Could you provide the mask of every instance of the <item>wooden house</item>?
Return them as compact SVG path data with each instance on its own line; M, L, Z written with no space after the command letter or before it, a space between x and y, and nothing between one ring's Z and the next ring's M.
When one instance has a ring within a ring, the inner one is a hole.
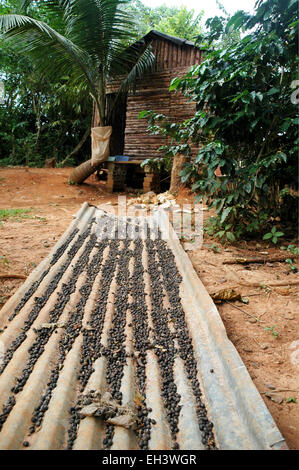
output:
M152 135L147 132L147 119L138 119L139 113L144 110L151 110L166 115L174 122L180 122L193 116L196 109L195 102L188 103L185 97L180 93L169 92L170 83L173 78L185 75L192 65L200 63L202 59L201 51L190 41L152 30L137 42L134 46L139 45L150 44L156 59L152 71L147 73L142 79L138 79L134 92L128 93L115 109L112 125L113 129L110 148L110 155L124 155L129 157L132 163L139 162L144 159L161 156L160 147L168 142L166 137ZM113 102L114 94L112 85L108 99L109 107L109 99ZM92 122L94 126L98 125L98 119L95 114ZM116 184L117 190L121 190L122 184ZM125 173L124 169L118 173ZM110 170L110 177L113 175ZM111 188L113 191L113 182Z

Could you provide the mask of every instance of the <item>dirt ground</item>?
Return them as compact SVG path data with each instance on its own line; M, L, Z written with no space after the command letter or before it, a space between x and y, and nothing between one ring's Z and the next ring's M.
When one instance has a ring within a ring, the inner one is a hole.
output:
M298 285L289 285L270 287L270 283L298 281L299 276L290 272L289 266L283 262L241 265L237 264L230 265L222 262L233 258L261 256L260 252L266 252L265 258L283 254L279 248L265 242L241 242L225 247L205 234L202 248L188 252L195 269L210 295L222 289L233 288L248 300L247 304L237 301L225 302L217 306L229 338L236 347L265 403L286 440L290 449L299 449L299 342ZM31 209L23 220L10 219L0 224L0 274L10 273L28 275L45 257L66 229L77 211L85 200L94 205L108 204L112 206L117 203L117 194L110 194L105 191L105 183L98 181L93 174L82 186L71 185L66 181L71 170L67 168L59 169L5 168L0 170L0 209L19 208ZM0 308L22 283L20 279L0 279ZM181 204L192 202L192 195L186 190L179 195L177 201ZM272 398L265 395L274 391Z

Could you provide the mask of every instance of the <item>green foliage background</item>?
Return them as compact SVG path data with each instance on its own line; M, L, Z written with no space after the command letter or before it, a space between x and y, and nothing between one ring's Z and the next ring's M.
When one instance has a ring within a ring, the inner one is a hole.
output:
M88 90L83 81L74 83L68 73L60 73L59 64L48 64L54 69L55 74L42 73L30 58L22 49L12 45L0 37L0 78L5 84L5 103L0 105L0 166L17 165L44 166L45 159L54 157L57 163L62 162L81 140L91 123L92 101ZM170 8L163 6L154 9L146 7L138 0L134 0L125 7L135 20L139 36L143 35L153 28L173 35L194 38L201 32L201 14L194 18L194 12L185 8ZM27 12L36 19L44 21L61 34L65 33L63 22L59 14L55 14L41 2L25 2L21 0L0 0L0 14L21 13ZM90 140L89 137L74 158L70 159L67 163L76 165L90 158Z
M294 86L298 88L298 13L296 0L257 0L255 14L250 15L242 11L238 12L232 17L213 18L207 21L208 31L199 37L198 42L205 51L204 61L200 65L194 66L185 77L173 79L169 90L183 92L187 98L196 102L198 111L191 119L179 124L171 123L167 117L151 111L142 113L140 117L149 118L149 131L172 137L172 146L163 148L166 159L178 153L190 154L190 140L197 143L200 149L195 159L186 164L181 174L183 182L189 182L198 199L208 203L210 209L216 209L216 215L210 218L207 230L222 240L233 242L238 238L266 232L272 226L289 223L284 232L296 232L298 213L298 128L299 121L298 108L298 91L294 93ZM222 176L217 176L216 168L221 170Z

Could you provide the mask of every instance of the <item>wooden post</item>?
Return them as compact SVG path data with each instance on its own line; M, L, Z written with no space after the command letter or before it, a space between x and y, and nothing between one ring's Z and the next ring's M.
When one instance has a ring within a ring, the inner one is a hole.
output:
M118 164L114 162L109 162L108 165L108 176L107 181L106 188L108 192L120 191L120 192L124 191L126 187L126 183L127 165L123 164Z
M171 179L169 192L175 195L183 185L181 181L181 177L180 173L183 167L187 161L188 157L184 155L178 154L173 157L173 160L171 174Z
M153 172L147 165L145 168L145 176L143 182L143 192L146 193L150 191L153 191L157 193L160 191L160 176L158 172Z

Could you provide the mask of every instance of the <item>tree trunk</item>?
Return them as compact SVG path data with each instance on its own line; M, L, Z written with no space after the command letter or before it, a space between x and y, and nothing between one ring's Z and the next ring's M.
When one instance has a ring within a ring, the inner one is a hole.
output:
M181 183L181 178L180 173L183 167L187 161L188 157L184 155L178 154L173 157L172 169L171 172L171 176L170 187L169 191L170 193L175 195L183 185L182 181Z
M88 160L89 161L83 163L74 169L70 174L69 181L76 184L80 184L88 177L97 170L97 169L102 162L107 160L109 153L109 147L110 135L112 130L111 126L104 127L100 125L99 129L105 130L102 136L98 136L92 132L92 159ZM94 128L91 130L93 131L98 128ZM108 130L109 135L105 134Z
M37 131L35 143L34 148L34 153L36 154L38 150L39 146L39 141L41 133L41 118L40 113L38 113L37 118Z
M72 152L68 154L64 160L58 165L61 167L63 167L67 161L68 160L78 153L78 152L81 148L87 139L90 134L90 127L88 127L81 140L78 144L72 151Z
M91 162L93 161L90 159L77 167L72 171L70 175L69 180L71 183L80 184L87 178L96 171L97 167L93 166Z

